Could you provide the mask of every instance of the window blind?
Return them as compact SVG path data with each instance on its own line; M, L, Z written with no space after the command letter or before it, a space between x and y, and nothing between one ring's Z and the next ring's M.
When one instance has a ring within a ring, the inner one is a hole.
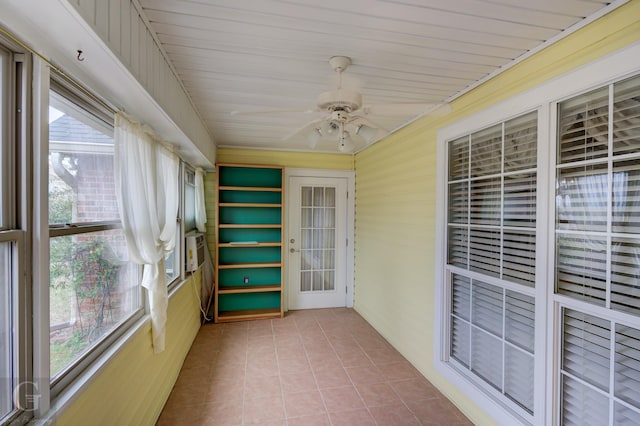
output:
M503 280L530 288L535 285L537 173L537 112L533 112L448 142L448 231L447 264L458 268L455 273L451 272L449 289L451 304L449 328L449 356L472 377L492 387L507 401L516 405L526 413L532 414L534 403L534 338L535 334L533 297L496 284ZM474 272L473 278L464 274L460 269ZM493 280L477 279L477 274Z
M504 390L505 395L510 399L530 413L533 413L534 393L534 357L513 347L507 345L505 348L505 367Z
M564 313L563 332L563 348L562 367L564 371L604 391L608 391L609 387L610 362L609 357L609 341L611 332L609 322L598 317L567 309Z
M558 160L556 204L556 291L600 306L636 314L640 314L640 76L614 84L612 89L605 87L571 99L559 104L559 128L558 143L560 156ZM581 155L564 155L569 152L576 153L576 139L567 137L569 128L582 128L583 139L595 138L605 149L595 155L588 154L585 144ZM609 103L613 109L613 128L609 130L609 122L599 119L609 116ZM613 100L608 96L613 92ZM599 135L607 135L603 140ZM618 159L622 154L626 158Z
M562 425L589 426L600 426L609 424L609 403L607 398L593 389L576 380L569 376L562 376Z
M448 264L467 269L468 265L468 230L466 227L448 226Z
M500 230L482 229L476 229L472 228L470 233L469 246L469 269L475 271L491 276L499 277L500 273L500 255L501 239Z
M619 83L614 86L613 121L613 150L615 155L619 155L631 153L637 153L640 148L640 77L635 77Z
M609 424L609 399L613 398L614 406L613 419L615 424L637 424L640 419L640 410L637 406L640 399L640 330L621 324L614 324L610 321L586 313L564 308L563 316L562 373L563 419L565 424L591 424L596 425ZM612 353L615 361L611 370L611 359ZM612 341L612 330L615 326L615 333ZM613 382L613 391L609 386Z
M460 179L465 179L469 177L469 136L466 136L449 142L448 147L448 163L449 181L454 181Z
M640 305L638 302L640 299L640 241L626 238L612 238L611 279L611 305L613 309L628 312L636 315L640 315Z
M612 182L612 232L640 234L640 169L638 166L638 159L614 162L613 167Z
M502 190L500 177L495 178L481 179L472 181L471 186L469 214L471 223L475 224L496 225L500 224Z
M505 176L504 181L504 226L520 226L531 227L535 222L536 188L536 177L535 173L526 173L521 174Z
M570 229L586 231L606 231L608 202L608 180L607 163L571 168L564 168L559 170L557 190L557 208L556 212L558 229Z
M535 305L532 297L478 280L474 280L459 274L451 274L451 325L450 356L505 396L528 412L533 413L534 395L534 317Z
M467 368L469 368L470 358L470 337L471 333L470 329L471 301L471 282L470 278L456 274L452 274L451 283L452 312L451 317L451 345L449 350L451 357L455 359Z
M560 164L604 157L608 156L608 88L602 88L575 99L561 103L559 107L559 131L558 158Z
M556 292L599 305L604 306L606 299L606 238L592 238L580 236L569 236L560 234L557 238L556 249Z
M496 125L489 128L472 134L470 138L471 161L470 168L470 172L472 177L484 176L488 175L497 174L502 171L502 125Z
M561 417L564 424L640 424L640 331L616 319L615 310L638 316L640 312L640 77L635 77L561 103L558 108L559 118L556 212L556 292L594 305L593 309L583 308L579 311L565 306L562 311L562 340L560 377L562 402Z
M535 231L522 230L516 231L505 231L503 234L502 249L503 247L503 261L502 278L508 281L532 287L535 285Z
M615 395L623 401L632 404L637 404L640 399L640 330L622 325L617 325L616 330L615 355L615 375L614 379Z
M509 121L505 123L504 138L504 172L512 171L535 168L537 161L537 113L533 112Z
M448 215L448 222L452 223L467 224L469 215L468 190L468 184L467 180L462 182L457 182L449 184Z

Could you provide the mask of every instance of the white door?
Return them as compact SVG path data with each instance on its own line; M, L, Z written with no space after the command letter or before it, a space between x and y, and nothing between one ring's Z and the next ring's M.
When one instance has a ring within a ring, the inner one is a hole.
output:
M347 298L346 288L347 202L347 179L341 178L306 177L289 177L288 220L288 305L289 309L303 309L337 307L345 307Z

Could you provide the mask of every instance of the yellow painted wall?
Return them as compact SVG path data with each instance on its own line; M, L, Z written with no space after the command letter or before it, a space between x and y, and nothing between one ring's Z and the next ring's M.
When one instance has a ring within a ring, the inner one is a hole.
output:
M165 352L154 354L151 344L151 331L150 322L137 332L65 411L54 421L57 426L98 425L154 425L170 393L187 354L200 326L199 304L194 287L200 292L201 273L197 272L169 299L168 318Z
M356 181L355 290L355 308L365 318L429 379L437 386L476 424L493 424L490 417L435 371L433 362L434 340L434 268L436 225L436 137L437 129L621 48L640 39L640 0L634 0L524 61L453 102L451 114L443 118L426 118L416 122L355 156Z
M221 163L264 164L276 165L288 167L299 168L329 169L346 170L353 170L354 164L354 159L353 155L341 154L302 152L294 152L263 150L235 149L229 148L219 148L217 156L217 161Z

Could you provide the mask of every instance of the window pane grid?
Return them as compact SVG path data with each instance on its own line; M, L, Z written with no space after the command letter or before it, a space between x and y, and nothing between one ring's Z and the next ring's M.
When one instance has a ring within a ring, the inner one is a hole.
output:
M303 186L300 193L302 206L301 210L300 281L300 292L319 292L335 290L335 275L336 221L335 187L321 187Z
M448 264L461 267L522 285L533 286L535 282L535 228L537 171L530 167L536 163L529 156L520 157L519 148L511 145L512 156L523 161L513 161L509 172L493 166L486 168L473 159L474 143L484 144L475 150L479 153L486 153L486 146L495 146L498 135L506 141L501 144L513 144L523 136L530 143L531 135L537 135L536 112L474 134L470 139L472 156L467 161L473 162L473 176L463 180L462 170L468 169L461 166L462 152L467 153L468 138L461 138L450 142L451 155L455 157L456 173L450 173L451 179L448 185L448 236ZM528 144L525 149L535 150Z
M640 106L640 76L571 99L559 105L559 122L572 122L574 127L582 127L585 139L593 138L607 146L606 155L572 157L560 156L557 168L556 195L556 292L612 309L636 314L640 313L640 294L638 262L638 249L640 242L640 145L637 138L640 133L640 121L637 117ZM559 152L566 152L573 143L563 138L563 127L559 126ZM601 118L594 118L582 111L598 110ZM605 122L603 117L608 117L612 107L614 118Z
M458 274L451 274L451 303L450 326L452 331L450 343L450 356L463 366L506 397L531 414L533 410L533 366L534 362L533 327L534 298ZM523 380L523 375L529 378Z
M562 311L562 363L560 371L562 394L562 416L565 423L578 424L624 424L640 417L640 330L629 326L565 307Z
M49 320L50 378L55 394L82 371L81 365L99 354L102 349L97 347L124 330L119 327L141 312L142 304L138 267L129 261L125 238L121 227L116 197L112 116L96 116L90 102L79 96L68 97L69 91L61 87L55 78L51 83L49 114L49 141L48 212L50 228L49 251Z
M640 330L611 320L621 317L608 310L639 316L640 310L640 76L601 88L558 104L558 162L556 174L556 293L599 306L583 312L567 308L562 309L562 339L560 377L562 404L560 416L564 423L581 424L638 424L640 417Z
M529 414L533 413L534 344L534 298L511 289L520 286L531 288L535 286L535 255L537 164L537 111L448 142L449 155L447 260L451 283L450 289L451 305L449 328L450 338L449 356L474 380L478 380L494 389L506 405Z

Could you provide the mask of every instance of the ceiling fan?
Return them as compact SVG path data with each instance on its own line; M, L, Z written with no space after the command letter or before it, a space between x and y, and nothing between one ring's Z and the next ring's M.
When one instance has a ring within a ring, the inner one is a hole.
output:
M352 137L361 138L367 145L374 142L390 132L366 116L403 116L412 117L429 114L444 115L451 111L447 103L433 104L416 103L398 104L363 105L361 93L342 87L342 74L351 64L351 58L344 56L333 56L328 60L331 67L337 74L337 88L321 93L317 99L317 108L313 110L299 110L295 109L244 111L232 111L231 115L242 114L259 114L283 112L312 112L323 113L323 118L313 120L284 138L285 141L301 135L306 136L308 146L313 149L322 137L328 137L336 139L338 143L338 150L342 152L351 152L355 147L355 143Z

